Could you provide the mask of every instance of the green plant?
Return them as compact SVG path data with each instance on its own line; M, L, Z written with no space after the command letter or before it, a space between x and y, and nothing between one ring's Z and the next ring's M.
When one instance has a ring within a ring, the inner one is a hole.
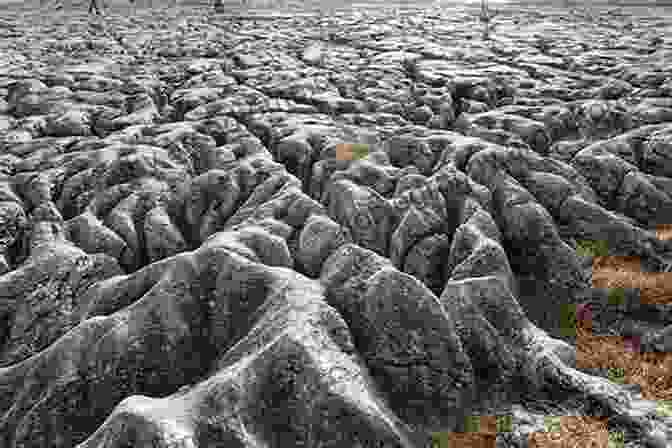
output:
M607 376L610 381L622 384L624 383L624 379L625 373L623 368L621 367L609 367L608 370Z
M595 257L596 256L608 256L608 246L606 241L602 240L577 240L577 246L576 250L578 255L583 256Z
M439 432L431 432L431 448L447 448L452 445L449 442L453 433L449 431L443 431ZM481 432L481 416L477 415L466 415L464 419L462 431L458 432L469 433L477 433ZM497 433L505 433L512 432L512 415L497 415L495 418Z
M656 413L661 416L666 417L672 417L672 400L666 400L662 401L658 401L656 408Z
M369 153L369 145L362 143L354 143L356 144L352 144L350 148L351 148L353 160L358 160L366 157Z
M557 416L544 416L544 432L561 432L561 417Z
M574 304L562 304L560 307L560 325L559 327L561 335L568 337L576 337L577 312L576 308L578 306Z
M464 426L464 432L479 432L480 428L480 417L477 415L471 415L465 417Z
M496 423L497 432L500 433L512 432L512 415L501 415L497 416Z
M623 448L624 444L624 435L623 431L612 431L614 432L609 432L608 437L608 448Z
M449 442L451 433L448 431L442 431L438 432L431 432L431 448L449 448Z
M609 305L617 306L622 305L625 301L625 292L623 288L610 288L608 294L607 300Z

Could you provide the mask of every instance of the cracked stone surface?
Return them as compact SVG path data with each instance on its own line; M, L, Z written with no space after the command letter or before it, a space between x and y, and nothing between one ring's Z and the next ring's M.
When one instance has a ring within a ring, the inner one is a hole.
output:
M541 427L541 402L572 403L577 414L605 416L627 430L626 447L657 433L672 440L672 423L654 415L655 406L618 384L576 368L576 342L562 332L559 309L599 295L576 248L578 239L604 240L616 255L640 257L656 271L672 257L672 242L656 238L656 225L672 222L672 125L671 17L662 10L543 10L502 4L489 40L482 39L477 8L466 5L362 5L331 9L318 2L276 8L254 1L249 4L226 4L221 13L187 4L152 9L113 3L102 17L87 16L83 10L26 4L0 9L0 444L3 448L246 447L427 447L431 431L458 431L466 414L506 409L513 415L514 432L497 436L498 446L525 446L526 434ZM659 338L670 332L670 313L656 313ZM356 157L341 155L352 144L361 145Z

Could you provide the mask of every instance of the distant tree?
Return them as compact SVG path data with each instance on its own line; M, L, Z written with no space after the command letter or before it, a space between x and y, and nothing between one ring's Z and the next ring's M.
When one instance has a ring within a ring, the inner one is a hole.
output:
M496 16L497 12L495 11L491 11L489 7L488 0L481 0L481 10L479 19L483 25L483 37L485 40L489 40L492 19Z
M88 13L92 13L95 9L95 13L98 15L102 14L101 13L98 4L98 0L90 0L89 5Z

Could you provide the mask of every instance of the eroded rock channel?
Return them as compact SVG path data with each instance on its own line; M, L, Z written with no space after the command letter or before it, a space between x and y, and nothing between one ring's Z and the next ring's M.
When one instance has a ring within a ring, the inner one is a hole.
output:
M591 277L576 249L577 239L604 239L618 254L638 256L660 270L672 252L672 243L657 238L653 228L672 221L672 90L670 21L660 16L636 16L612 11L587 15L502 9L489 40L483 40L474 11L464 7L390 11L378 8L347 13L241 18L184 7L91 19L82 13L5 13L0 20L0 444L5 448L239 447L426 447L430 431L458 430L465 414L543 400L560 403L572 397L579 413L603 415L628 429L627 443L669 430L669 422L641 411L624 387L575 368L576 346L559 330L558 310L592 295ZM497 437L501 446L526 446L523 420L512 433Z

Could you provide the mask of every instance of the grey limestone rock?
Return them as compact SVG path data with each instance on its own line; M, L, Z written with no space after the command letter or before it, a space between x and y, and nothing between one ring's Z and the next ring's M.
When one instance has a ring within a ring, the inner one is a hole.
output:
M184 4L176 8L136 8L132 18L111 8L103 24L68 5L62 12L4 9L0 14L0 442L1 448L250 447L427 447L431 431L460 431L465 416L507 408L518 425L510 435L498 435L498 447L527 442L526 433L541 429L543 403L607 417L628 429L627 445L663 443L664 423L627 389L587 370L576 370L577 342L561 331L560 311L584 301L605 302L608 293L591 288L589 258L576 253L579 240L601 240L616 254L638 256L653 272L669 263L672 243L657 239L653 228L672 219L670 80L663 62L669 42L649 38L670 23L665 17L648 17L629 29L622 15L595 12L594 18L504 4L486 43L467 6L392 12L377 5L362 5L358 13L265 15L268 5L232 5L228 14L206 14ZM644 326L647 349L668 352L669 308L639 303L636 292L628 292L627 306L596 305L596 318ZM357 145L356 157L342 156L347 145Z

